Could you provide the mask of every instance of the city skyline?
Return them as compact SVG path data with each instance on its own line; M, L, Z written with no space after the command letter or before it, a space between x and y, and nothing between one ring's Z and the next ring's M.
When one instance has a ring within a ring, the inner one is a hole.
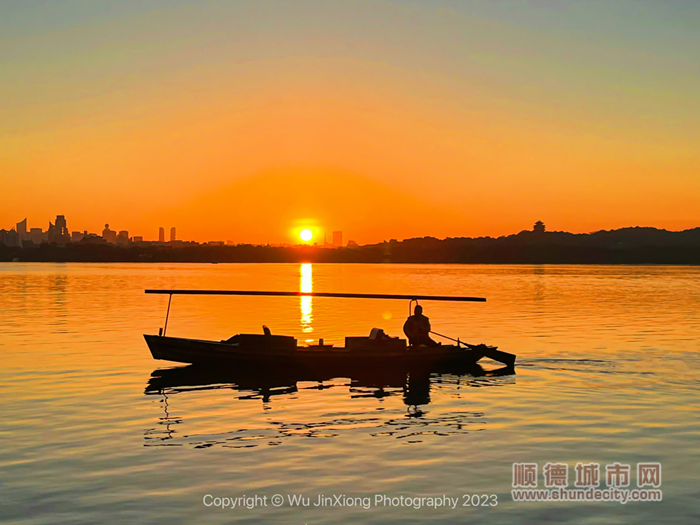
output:
M34 245L45 243L65 244L69 242L81 242L85 237L100 238L111 244L123 245L134 242L163 243L199 243L199 241L177 239L177 230L175 226L170 227L169 237L166 242L164 226L158 227L157 241L143 235L129 235L129 230L112 230L109 223L105 223L101 233L91 232L87 230L70 230L67 226L66 215L57 215L54 222L49 221L46 232L40 227L30 227L28 216L16 223L14 227L8 229L1 227L0 231L6 236L14 231L17 235L16 242L20 244L27 241ZM332 231L332 242L327 242L327 232L323 234L325 239L321 245L318 238L319 230L315 228L315 233L310 229L301 230L297 239L297 244L343 247L343 231ZM231 245L238 244L230 239L224 240L209 239L202 244L210 244ZM295 243L276 243L286 245L292 245ZM350 243L355 243L351 239ZM14 245L14 240L10 245Z
M49 221L48 228L45 232L39 227L29 227L28 216L18 222L11 229L0 228L0 246L37 246L44 243L57 244L80 243L87 237L87 241L97 241L118 246L125 246L135 244L160 244L174 246L199 245L222 246L234 246L243 245L288 247L303 246L329 248L347 247L352 248L379 243L369 243L361 244L350 238L344 245L344 235L342 231L336 230L331 232L331 242L328 241L328 232L317 229L295 229L295 242L285 243L239 243L230 239L224 240L210 239L206 241L184 240L177 239L177 227L171 226L169 234L169 239L165 240L165 230L163 226L158 227L158 241L142 235L130 235L129 230L112 230L109 223L105 223L101 233L68 229L66 215L57 215L54 222ZM549 230L543 221L537 220L531 228L520 229L503 236L484 236L472 237L465 235L441 238L430 236L407 238L393 237L378 242L385 243L404 242L419 239L449 240L454 239L488 239L511 238L520 234L530 232L541 235L546 232L550 233L570 235L593 235L601 233L631 230L650 230L671 233L692 233L700 230L700 226L675 231L651 226L629 226L621 228L588 232L568 232L561 230ZM322 231L323 241L319 238Z
M51 235L45 235L40 246L33 240L20 241L16 231L0 229L0 261L25 262L95 262L254 263L343 263L520 264L645 264L700 265L700 227L677 232L654 228L635 227L580 234L548 230L543 221L536 221L530 229L499 237L462 237L441 239L429 237L385 241L380 243L361 245L350 239L343 247L338 245L342 231L333 232L335 244L324 239L323 244L309 242L310 230L302 230L299 237L307 243L287 244L236 244L232 242L212 241L201 243L192 241L172 240L165 242L146 241L137 236L130 239L127 231L114 231L106 224L101 236L92 233L85 238L67 240L60 236L60 225L65 226L65 217L58 216ZM17 228L24 231L27 221L20 221Z

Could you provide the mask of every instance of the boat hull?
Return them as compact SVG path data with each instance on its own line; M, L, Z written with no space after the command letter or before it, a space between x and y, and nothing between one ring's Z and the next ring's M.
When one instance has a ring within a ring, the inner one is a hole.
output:
M279 369L306 370L334 370L389 369L393 367L410 370L433 369L437 366L443 365L467 367L476 365L488 352L488 347L468 349L451 345L445 345L434 347L408 347L402 350L384 351L348 351L342 348L312 349L299 348L294 351L278 351L263 349L242 349L228 343L210 341L149 335L144 335L145 339L154 359L199 365L216 366L228 369L250 367L271 367Z

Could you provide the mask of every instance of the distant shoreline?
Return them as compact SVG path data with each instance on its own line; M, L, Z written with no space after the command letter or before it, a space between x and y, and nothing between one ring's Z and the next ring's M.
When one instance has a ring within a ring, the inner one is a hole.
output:
M562 232L539 232L525 231L515 235L497 238L450 238L441 240L429 237L352 247L235 245L237 246L135 244L124 246L101 243L82 242L63 245L51 244L20 248L0 245L0 262L165 263L358 263L433 264L571 264L700 265L700 228L678 232L672 232L650 228L626 228L589 234L573 234Z

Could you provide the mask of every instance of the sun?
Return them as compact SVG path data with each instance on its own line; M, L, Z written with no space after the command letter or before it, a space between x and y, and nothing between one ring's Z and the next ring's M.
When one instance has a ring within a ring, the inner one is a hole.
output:
M306 242L310 241L313 237L313 234L311 230L307 229L303 229L300 233L299 235L302 240Z

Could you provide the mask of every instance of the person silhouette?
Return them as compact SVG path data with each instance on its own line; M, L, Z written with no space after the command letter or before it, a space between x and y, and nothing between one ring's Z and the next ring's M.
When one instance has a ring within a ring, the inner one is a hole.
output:
M438 346L439 344L430 338L431 325L428 317L423 314L422 306L417 304L414 310L414 315L408 317L403 328L405 334L409 340L409 344L412 346L422 345L429 346Z

